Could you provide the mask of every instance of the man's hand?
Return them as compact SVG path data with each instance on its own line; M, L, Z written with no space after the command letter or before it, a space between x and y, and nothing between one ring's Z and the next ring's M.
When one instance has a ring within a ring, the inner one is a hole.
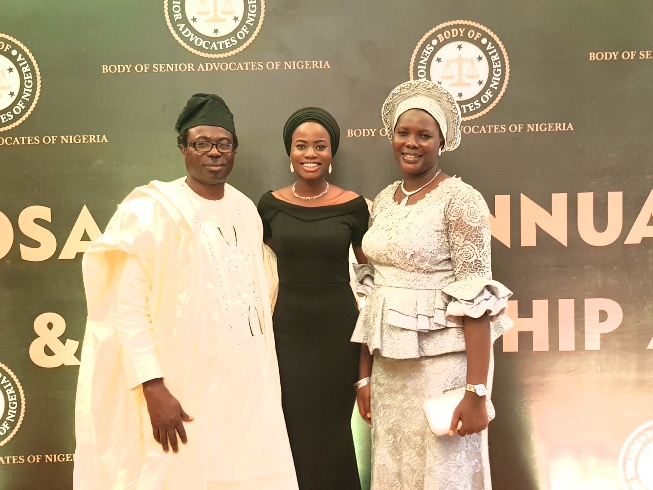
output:
M177 399L170 393L164 384L162 378L158 378L143 383L143 393L147 403L147 406L153 430L153 435L155 440L162 445L163 450L167 453L170 445L174 453L178 452L177 432L183 445L187 443L187 438L183 422L191 422L193 418L185 413Z
M449 435L453 435L457 431L460 436L465 436L480 432L489 426L489 420L485 403L485 396L481 397L471 392L465 392L463 399L456 408L454 412L450 428Z

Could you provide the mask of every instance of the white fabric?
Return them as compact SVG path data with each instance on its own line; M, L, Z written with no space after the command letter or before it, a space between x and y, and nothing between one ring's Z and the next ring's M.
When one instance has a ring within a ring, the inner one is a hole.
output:
M403 101L398 104L394 114L393 128L395 128L399 117L405 112L412 109L420 109L429 113L438 123L443 137L446 141L448 127L447 124L447 119L444 111L433 98L421 95L409 98Z
M449 288L443 288L444 296L448 302L446 310L446 317L456 322L456 317L462 317L466 316L474 318L478 318L487 313L491 321L498 321L501 316L505 314L508 304L508 300L511 295L510 291L497 281L485 280L479 281L481 288L480 292L470 299L459 296L449 295Z
M354 291L358 297L365 297L372 293L374 286L374 268L366 264L352 263L351 264L355 278L353 279L354 283Z
M456 301L464 308L477 308L474 302L484 290L496 294L495 303L510 295L510 291L492 279L490 255L490 235L487 206L478 192L457 178L448 178L414 205L401 206L392 199L400 182L390 185L376 197L368 229L361 246L374 270L375 286L360 314L352 340L367 344L374 357L371 380L372 445L373 451L371 490L418 490L491 490L491 483L486 430L469 436L436 437L430 430L423 409L424 402L446 390L466 384L467 360L462 318L448 308ZM511 326L511 321L499 311L496 320L491 322L491 335L493 340ZM492 382L492 353L487 382L489 399ZM485 305L484 296L480 296L478 308Z
M224 198L220 204L189 195L181 179L170 183L153 182L132 192L120 206L106 230L86 253L82 264L89 311L77 392L74 485L75 490L212 490L279 490L298 489L281 407L279 380L272 332L269 284L275 279L265 275L274 259L264 257L261 222L253 202L227 184ZM195 420L185 424L189 444L180 446L179 454L165 453L154 439L140 383L161 375L171 393ZM240 246L233 248L237 236Z
M439 436L443 436L448 434L451 428L451 424L455 410L463 399L466 391L464 387L460 387L428 399L423 404L423 409L430 428L434 435ZM485 404L489 420L492 421L495 417L495 409L489 397L486 397ZM459 421L457 427L459 430L462 425L462 421Z
M427 399L440 395L443 391L466 383L466 355L462 352L416 359L395 359L384 357L377 351L374 356L371 380L372 446L373 457L371 490L492 490L488 454L487 431L462 437L458 435L437 437L432 433L423 410L423 404ZM488 376L488 393L491 393L492 376L493 370L491 361Z
M152 289L146 273L135 255L130 255L126 258L116 291L116 301L117 305L116 320L116 332L127 354L122 361L129 364L128 370L132 369L135 375L130 389L136 388L146 381L163 377L163 371L158 360L156 349L156 343L149 313L148 300Z
M502 335L513 323L504 313L511 291L491 277L489 211L480 193L453 176L443 181L437 188L413 205L401 206L392 199L400 182L394 183L379 193L374 203L368 231L363 238L362 247L374 272L374 288L367 298L352 337L352 341L367 344L371 352L378 350L385 358L406 359L465 351L462 316L480 317L487 311L490 315L492 341Z
M447 132L442 132L445 140L443 151L453 151L459 146L461 138L461 110L450 92L441 85L425 79L406 81L394 88L388 96L382 106L381 115L388 138L392 141L398 113L397 107L404 101L420 96L426 97L434 101L445 116Z

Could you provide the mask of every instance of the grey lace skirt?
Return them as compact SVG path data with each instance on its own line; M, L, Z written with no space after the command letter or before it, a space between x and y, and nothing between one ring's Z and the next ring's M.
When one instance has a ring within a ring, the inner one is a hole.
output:
M374 357L372 377L372 479L371 490L491 490L487 440L487 431L469 436L434 436L430 430L422 408L423 402L428 398L441 394L445 389L466 383L466 352L413 359L398 359L384 358L377 352Z

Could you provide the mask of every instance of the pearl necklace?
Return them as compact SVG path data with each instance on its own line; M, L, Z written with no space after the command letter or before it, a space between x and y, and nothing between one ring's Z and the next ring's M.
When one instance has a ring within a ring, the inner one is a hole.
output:
M323 196L329 191L329 187L330 187L328 182L326 182L326 187L324 191L317 195L313 196L301 196L296 193L296 181L292 186L292 192L295 197L304 200L314 200L319 198Z
M400 185L401 191L407 196L401 200L400 205L402 206L406 206L408 201L409 197L415 194L423 189L435 180L435 179L440 173L442 169L438 169L438 170L432 179L430 179L427 183L415 190L409 192L405 190L404 185L404 181L402 180Z

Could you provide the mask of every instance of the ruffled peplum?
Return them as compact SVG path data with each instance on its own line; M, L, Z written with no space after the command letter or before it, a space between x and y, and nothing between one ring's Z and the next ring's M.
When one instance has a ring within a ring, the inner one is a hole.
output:
M358 296L369 296L372 292L374 288L374 278L375 272L374 267L368 264L364 264L352 263L353 268L356 280L355 285L355 291Z
M507 302L512 292L497 281L480 277L470 277L453 282L441 289L428 290L376 285L369 296L361 312L351 341L367 344L371 352L378 350L383 357L402 359L440 355L448 353L465 351L463 327L463 316L478 318L487 312L491 323L491 336L493 342L512 326L513 322L506 315Z

